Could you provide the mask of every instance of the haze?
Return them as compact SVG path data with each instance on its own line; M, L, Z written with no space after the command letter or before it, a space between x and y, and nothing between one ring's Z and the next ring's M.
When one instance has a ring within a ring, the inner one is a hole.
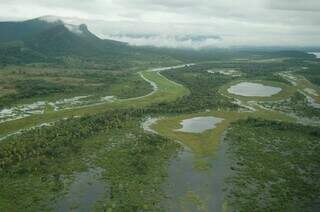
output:
M8 1L0 0L0 20L24 20L49 15L63 17L64 21L77 24L82 23L87 24L91 31L103 38L109 38L124 41L134 45L149 45L173 47L205 47L210 46L219 47L242 46L320 46L320 1L316 0L303 1L299 0L239 0L235 1L229 0L200 0L196 1L188 0L92 0L77 1L73 0L12 0Z

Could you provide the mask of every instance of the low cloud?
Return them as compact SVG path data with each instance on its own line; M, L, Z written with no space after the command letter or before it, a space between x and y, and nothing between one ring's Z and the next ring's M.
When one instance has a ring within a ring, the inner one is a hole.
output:
M95 0L88 1L64 0L28 0L24 1L18 0L0 0L0 20L22 20L50 14L63 17L66 22L75 24L84 23L88 25L89 29L103 38L110 38L128 42L133 45L148 45L178 47L191 47L198 48L206 46L235 46L244 45L249 46L286 45L313 46L320 45L320 2L316 0L254 0L200 0L196 1L192 0Z

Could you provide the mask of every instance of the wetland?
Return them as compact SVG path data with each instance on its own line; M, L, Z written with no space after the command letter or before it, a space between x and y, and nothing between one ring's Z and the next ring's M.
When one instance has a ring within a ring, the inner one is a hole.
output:
M0 95L0 171L0 209L6 211L213 211L250 211L308 211L316 207L319 195L319 173L320 111L315 105L319 104L319 85L316 80L318 65L295 57L291 60L263 57L256 59L252 55L245 60L230 59L171 65L167 67L138 67L123 72L97 69L81 70L14 66L2 67L0 78L12 80L6 85L5 93ZM23 78L15 79L21 73L26 80L36 80L31 90L25 90ZM303 119L313 120L300 124ZM9 83L12 92L7 93ZM77 80L70 79L77 76Z

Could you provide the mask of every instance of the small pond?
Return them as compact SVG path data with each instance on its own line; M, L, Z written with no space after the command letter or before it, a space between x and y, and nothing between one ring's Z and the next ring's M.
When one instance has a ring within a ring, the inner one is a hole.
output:
M223 119L215 117L209 116L205 117L197 117L189 119L184 120L180 123L183 127L180 129L174 130L176 131L194 133L201 133L207 130L215 128L215 125L218 124L223 121Z
M281 88L277 87L268 86L258 83L244 82L242 82L232 86L228 89L228 92L232 94L250 97L269 97L278 93L282 90Z

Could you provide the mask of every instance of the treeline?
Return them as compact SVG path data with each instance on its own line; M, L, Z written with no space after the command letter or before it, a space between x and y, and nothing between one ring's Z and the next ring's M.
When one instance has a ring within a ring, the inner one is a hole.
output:
M0 109L6 107L10 106L18 101L20 101L24 99L35 97L44 96L51 94L66 92L73 89L73 86L54 83L39 79L40 80L19 80L14 82L16 91L16 93L8 94L0 97Z
M291 106L293 109L294 113L305 116L311 118L316 118L314 117L320 118L320 109L318 108L316 108L310 105L305 95L299 92L296 92L291 98Z
M305 69L298 72L300 74L307 78L309 81L319 86L320 86L320 65L318 64L307 64L308 69Z
M182 97L172 102L164 102L153 105L147 108L150 112L171 113L181 113L201 111L208 109L217 109L221 108L228 109L232 110L237 108L237 106L231 103L231 101L227 98L222 96L219 92L219 87L225 83L233 79L223 75L215 75L205 72L203 72L203 68L199 68L199 72L196 67L186 67L172 71L168 70L161 73L170 80L171 80L181 84L188 88L190 91L190 95Z
M120 98L127 98L141 96L151 90L149 83L145 82L139 75L132 71L121 71L117 72L106 70L95 70L91 69L87 70L79 69L68 69L48 68L30 67L26 66L22 67L11 66L0 70L8 74L9 77L0 81L3 88L9 88L16 91L6 95L0 96L0 108L9 107L20 103L24 100L36 97L50 97L59 94L72 97L82 95L99 95L104 96L112 94Z

